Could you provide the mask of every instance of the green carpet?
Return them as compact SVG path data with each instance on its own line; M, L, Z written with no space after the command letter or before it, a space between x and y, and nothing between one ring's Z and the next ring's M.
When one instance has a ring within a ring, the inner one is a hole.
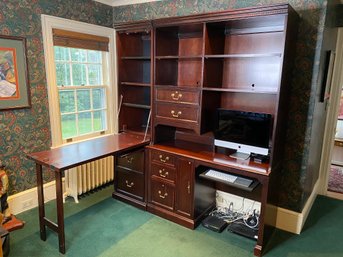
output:
M10 237L10 256L17 257L23 256L28 257L49 256L72 256L93 257L97 256L134 257L236 257L253 256L254 241L224 231L220 234L208 230L200 226L194 230L190 230L111 198L112 186L81 199L79 204L75 204L72 199L68 199L65 206L66 255L58 253L58 240L56 234L47 229L47 241L41 241L39 236L38 213L37 208L25 212L16 216L26 222L23 229L11 232ZM269 245L270 250L264 256L280 257L284 256L293 257L334 257L343 256L342 230L343 224L341 217L343 213L343 202L323 197L318 197L311 212L301 235L294 235L281 231L277 231ZM46 212L48 217L55 220L55 201L47 203Z

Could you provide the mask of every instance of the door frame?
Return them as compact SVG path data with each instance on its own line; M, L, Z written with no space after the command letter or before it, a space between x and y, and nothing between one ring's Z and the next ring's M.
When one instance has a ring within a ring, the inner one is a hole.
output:
M328 194L327 190L328 186L329 170L331 163L334 141L337 120L339 109L339 105L342 87L343 85L343 28L338 28L338 32L335 55L335 60L333 70L331 85L330 96L327 103L328 112L327 113L323 144L322 154L320 166L320 173L319 177L320 181L319 194L326 195Z

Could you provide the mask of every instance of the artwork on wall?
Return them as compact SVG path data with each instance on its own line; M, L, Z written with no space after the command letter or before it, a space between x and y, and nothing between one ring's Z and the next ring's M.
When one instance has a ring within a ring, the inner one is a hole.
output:
M30 107L29 84L27 67L26 50L26 42L25 38L21 37L17 37L4 35L0 35L0 110L3 110L19 108L26 108Z

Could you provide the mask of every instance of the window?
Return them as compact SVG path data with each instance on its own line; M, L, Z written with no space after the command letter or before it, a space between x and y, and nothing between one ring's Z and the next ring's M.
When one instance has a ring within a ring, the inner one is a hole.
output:
M106 52L82 49L54 46L54 55L56 71L56 77L57 87L59 94L59 101L62 132L62 139L75 138L84 135L106 130L107 126L107 118L106 87L103 69L106 71L106 64L107 56Z
M65 143L77 141L113 133L116 131L117 121L114 114L116 110L116 104L115 75L113 71L115 62L114 55L114 38L115 32L113 29L85 23L58 18L46 15L42 15L42 22L45 58L46 62L51 130L52 140L52 147L56 147Z

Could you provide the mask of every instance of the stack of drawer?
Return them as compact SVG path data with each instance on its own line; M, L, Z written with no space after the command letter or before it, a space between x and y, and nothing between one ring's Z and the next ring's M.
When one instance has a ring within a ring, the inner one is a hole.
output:
M159 151L151 151L150 180L150 202L165 208L172 210L174 209L175 197L176 168L176 157L167 153Z
M164 86L166 87L157 87L155 96L156 102L156 112L155 123L174 126L182 128L192 129L196 131L199 130L199 120L200 93L199 89L195 88L190 88L170 87Z
M139 150L127 153L120 155L117 159L116 165L115 188L115 196L123 198L127 200L137 200L142 202L142 205L145 205L145 187L144 164L144 149L139 149Z

